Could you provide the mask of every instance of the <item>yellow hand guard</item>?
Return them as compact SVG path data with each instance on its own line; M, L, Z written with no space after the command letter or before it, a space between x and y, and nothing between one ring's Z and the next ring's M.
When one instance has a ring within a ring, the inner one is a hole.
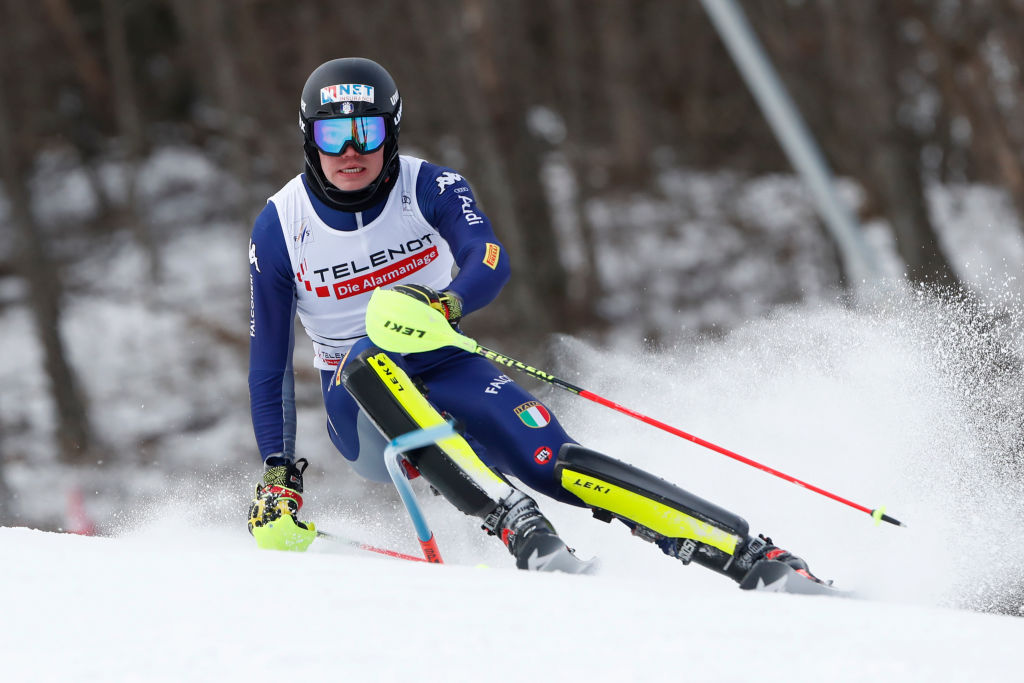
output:
M315 525L311 522L297 522L292 514L281 514L275 521L257 526L252 526L251 532L255 539L259 548L271 550L298 551L305 551L316 538ZM287 505L282 500L279 505Z
M255 497L249 508L248 529L255 539L259 548L279 550L305 551L316 537L315 524L297 521L296 516L302 504L302 472L305 468L306 462L302 460L295 464L270 468L264 475L264 483L257 485ZM286 482L295 484L296 488L285 487Z

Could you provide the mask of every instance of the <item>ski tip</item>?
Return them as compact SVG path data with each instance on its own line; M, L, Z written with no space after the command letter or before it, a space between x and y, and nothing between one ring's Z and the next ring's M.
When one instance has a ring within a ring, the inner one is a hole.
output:
M761 560L752 567L739 583L740 590L811 595L821 595L837 597L854 597L853 592L833 586L832 582L822 582L808 578L784 563L776 560Z

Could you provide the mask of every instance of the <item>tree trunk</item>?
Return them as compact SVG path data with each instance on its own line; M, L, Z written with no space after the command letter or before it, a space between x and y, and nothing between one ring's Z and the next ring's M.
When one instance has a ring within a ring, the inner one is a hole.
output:
M4 475L6 467L2 438L0 438L0 526L14 526L15 518L15 514L13 508L13 497Z
M566 138L562 146L567 164L575 182L575 193L572 199L572 215L578 230L577 238L582 261L569 280L567 292L574 315L582 321L593 324L597 318L597 307L603 295L597 252L597 236L586 216L585 205L591 195L589 191L589 164L587 138L588 119L584 88L586 76L584 49L585 31L581 24L582 18L571 0L555 0L552 10L558 34L554 43L553 62L557 67L554 72L559 96L555 99L557 112L563 117L566 127Z
M223 3L204 0L172 0L171 6L186 38L193 71L205 97L216 114L212 122L217 144L214 148L241 190L237 196L225 198L231 215L248 223L251 205L256 202L252 189L251 160L247 153L246 141L253 131L254 121L247 106L250 87L241 77L238 61L235 56L236 42L232 40L225 20Z
M21 153L12 131L17 131L24 137L26 129L14 120L6 88L0 88L0 174L10 207L10 220L16 232L16 261L26 286L27 297L38 339L43 351L44 364L56 413L56 430L61 458L68 463L82 462L87 456L93 440L85 399L68 360L60 332L60 288L56 269L47 252L45 235L31 214L29 190L25 178L27 156Z
M983 166L993 168L996 176L1009 193L1024 229L1024 167L1019 158L1019 146L1014 143L1005 120L995 99L994 90L997 86L986 61L979 52L979 45L986 37L977 35L962 23L959 27L966 34L958 39L940 36L927 10L916 15L924 29L924 38L932 53L937 59L937 82L945 101L969 121L978 154L990 160Z
M462 0L462 21L442 21L439 30L441 47L434 60L426 65L425 69L442 69L457 81L459 92L458 101L464 105L464 109L456 109L465 122L463 141L472 154L470 165L477 173L475 183L478 200L492 222L495 232L509 253L513 267L513 276L502 300L502 309L510 313L496 324L506 330L519 329L529 336L549 332L547 310L536 304L536 296L528 277L523 277L531 266L526 258L525 236L510 188L510 166L499 144L498 135L487 97L497 89L497 74L488 37L479 35L486 21L485 8L480 0ZM436 36L429 6L415 2L410 8L413 24L430 33L426 44L436 44Z
M638 86L640 69L634 68L635 56L640 48L632 19L636 10L633 0L606 0L594 8L599 17L599 36L603 66L603 118L608 117L610 125L605 132L611 141L607 169L612 187L643 187L649 179L648 159L652 149L643 121L643 115L649 107Z
M162 266L158 247L150 226L148 212L139 210L137 198L137 181L138 169L146 149L145 135L141 120L132 70L131 60L127 44L124 8L121 0L102 0L107 59L109 63L112 83L113 107L122 145L122 161L125 166L125 218L139 247L143 250L149 263L149 275L151 284L159 284L162 278ZM144 287L143 292L148 293L157 292L160 288Z
M857 102L855 139L862 139L865 150L859 178L878 199L881 210L892 226L898 251L905 264L908 279L917 283L959 286L960 282L942 249L928 213L920 161L920 144L912 130L900 122L900 108L903 103L898 80L899 71L900 20L885 0L842 5L849 12L850 28L860 39L850 42L854 61L859 67L853 76L852 99L839 105L848 107L851 101Z
M508 191L516 208L517 222L521 232L521 262L528 266L528 276L523 278L532 290L532 316L539 316L545 332L570 331L575 327L568 294L568 278L562 256L562 245L552 223L548 196L541 182L541 174L548 149L546 142L528 126L530 108L536 106L537 86L547 75L535 51L523 51L521 46L527 43L527 17L519 3L490 3L489 16L475 38L479 43L479 53L489 59L488 77L481 79L483 94L501 151L508 166ZM502 69L497 65L512 63L517 58L521 67L513 70Z

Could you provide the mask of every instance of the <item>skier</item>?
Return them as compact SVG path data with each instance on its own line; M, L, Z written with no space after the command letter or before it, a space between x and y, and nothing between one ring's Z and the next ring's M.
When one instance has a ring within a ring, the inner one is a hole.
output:
M412 477L419 473L462 512L481 518L484 530L502 539L519 568L586 572L591 564L576 558L529 495L510 484L505 474L558 501L590 508L599 520L620 519L638 536L685 563L697 562L742 583L757 563L776 559L817 583L803 560L773 545L766 537L749 535L747 523L740 517L637 468L581 446L568 436L548 408L481 356L452 348L402 355L376 348L366 336L364 313L373 289L390 287L440 311L451 324L492 302L510 277L509 259L464 177L457 171L398 153L403 100L390 74L375 62L360 57L330 60L313 71L302 89L299 117L306 168L273 196L256 219L249 247L251 296L249 388L255 436L265 467L249 512L249 529L261 548L305 550L315 538L315 525L299 521L306 459L295 459L295 414L292 365L293 324L296 313L313 343L331 440L357 473L370 480L389 481L382 454L389 440L438 419L438 410L457 419L465 427L465 440L411 451Z

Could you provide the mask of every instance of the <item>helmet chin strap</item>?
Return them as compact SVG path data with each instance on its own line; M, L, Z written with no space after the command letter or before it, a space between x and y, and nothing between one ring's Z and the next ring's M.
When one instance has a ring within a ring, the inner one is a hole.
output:
M399 168L397 144L393 146L393 151L377 177L365 188L354 191L342 191L327 181L315 149L310 150L310 145L306 142L304 149L307 177L311 177L310 186L316 196L331 208L347 212L359 212L364 211L378 204L390 191L396 183Z

